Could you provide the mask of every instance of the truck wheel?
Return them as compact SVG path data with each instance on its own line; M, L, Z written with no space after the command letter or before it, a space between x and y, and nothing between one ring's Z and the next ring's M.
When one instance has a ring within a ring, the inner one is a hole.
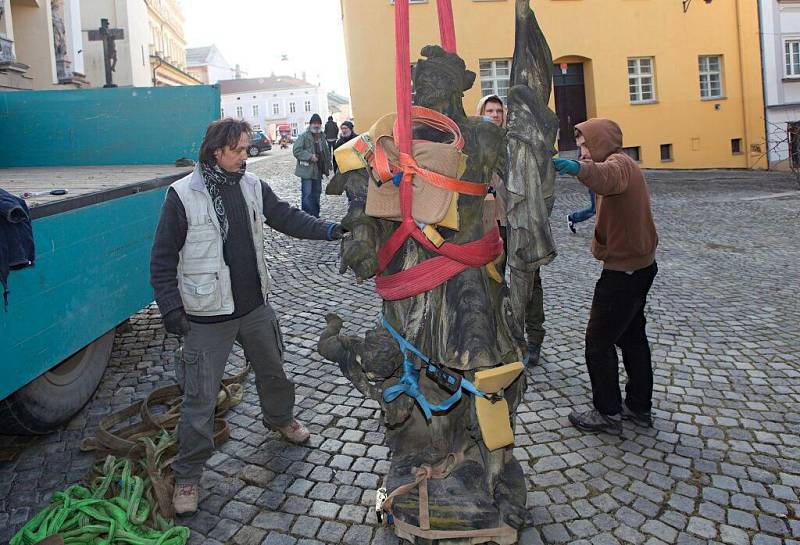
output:
M36 434L43 434L53 431L70 420L90 399L98 386L109 360L113 345L115 330L113 329L55 367L0 402L0 433L29 435Z
M248 148L247 152L250 157L254 157L260 154L258 147L254 146L250 146L252 147Z

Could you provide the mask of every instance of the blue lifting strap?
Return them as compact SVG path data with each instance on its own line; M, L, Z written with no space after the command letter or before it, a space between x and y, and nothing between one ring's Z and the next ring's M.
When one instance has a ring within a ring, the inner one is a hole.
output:
M403 367L403 373L399 383L385 389L382 396L386 402L391 402L404 393L416 400L428 421L432 420L432 413L446 411L461 399L463 389L474 395L491 399L495 397L480 391L468 380L460 375L442 372L442 367L433 362L404 338L382 316L381 323L398 343L404 358ZM419 387L420 370L416 368L409 356L409 352L419 358L426 365L426 374L433 379L443 388L454 393L449 398L436 405L431 405L427 400Z

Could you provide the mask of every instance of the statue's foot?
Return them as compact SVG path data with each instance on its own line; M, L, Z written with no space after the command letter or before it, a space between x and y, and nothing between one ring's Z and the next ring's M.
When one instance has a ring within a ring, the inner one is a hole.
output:
M524 523L524 508L525 494L522 495L522 506L512 510L507 503L517 499L516 495L504 495L499 498L504 505L497 505L495 494L488 488L485 467L472 460L462 461L449 475L441 479L431 479L427 480L429 524L432 531L465 532L465 538L456 537L446 543L494 543L501 545L516 543L517 537L516 529ZM395 519L420 529L420 496L418 487L393 499L392 510ZM406 457L403 466L393 463L387 478L388 490L393 490L399 486L414 481L413 466L422 465L422 459L416 464ZM414 543L425 543L425 532L415 533L394 525L398 536ZM471 530L501 529L494 536L485 536L485 541L475 541L475 537L466 537ZM515 511L514 523L519 519L520 524L516 527L508 524L505 519L505 513ZM517 514L520 510L523 514L521 520Z

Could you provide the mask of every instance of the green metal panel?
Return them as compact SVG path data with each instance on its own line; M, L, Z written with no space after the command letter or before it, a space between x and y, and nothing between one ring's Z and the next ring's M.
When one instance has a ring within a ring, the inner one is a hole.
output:
M201 141L208 123L220 117L220 92L218 86L179 86L151 88L104 88L49 91L30 91L0 92L0 167L108 165L129 164L171 164L180 157L197 158Z
M166 186L34 220L33 225L37 255L35 267L10 272L10 290L8 312L0 312L0 400L88 344L154 300L149 282L149 254Z

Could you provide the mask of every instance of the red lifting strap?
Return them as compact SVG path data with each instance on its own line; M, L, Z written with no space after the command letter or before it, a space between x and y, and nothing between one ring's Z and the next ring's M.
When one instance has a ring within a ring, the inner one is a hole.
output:
M467 194L483 195L486 185L456 180L422 169L412 157L412 117L442 131L454 133L454 145L460 150L464 144L458 126L452 120L437 112L411 106L409 15L408 0L395 0L395 6L397 119L393 128L393 136L399 146L400 154L398 167L403 173L399 188L402 219L401 224L378 252L379 265L375 288L384 300L397 300L421 294L434 288L470 267L480 267L494 260L502 251L502 240L496 227L479 240L461 245L446 242L437 248L423 233L412 217L413 186L412 179L414 175L421 175L438 185ZM386 276L380 275L410 236L426 249L439 255L404 271ZM452 53L456 52L455 34L451 0L437 0L441 36L443 48ZM388 162L379 152L380 146L376 143L376 162L383 176L390 174Z

